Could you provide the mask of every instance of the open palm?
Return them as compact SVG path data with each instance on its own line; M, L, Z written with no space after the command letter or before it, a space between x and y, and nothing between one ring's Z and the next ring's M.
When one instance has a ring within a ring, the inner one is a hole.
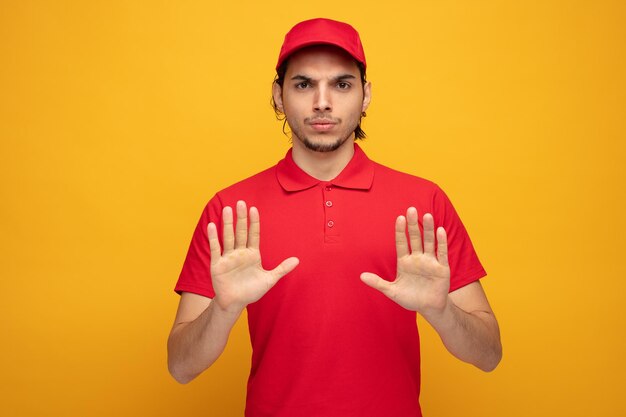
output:
M437 244L435 240L434 221L432 215L426 213L423 218L424 237L423 244L418 224L418 216L416 208L410 207L407 211L406 216L399 216L396 221L395 228L395 235L397 258L397 274L394 281L387 281L375 274L367 272L361 274L362 281L368 285L380 291L388 297L406 309L416 311L423 315L443 310L446 304L450 285L450 271L447 255L447 238L445 230L441 227L437 230Z
M208 225L208 237L211 255L211 274L213 286L216 294L214 300L223 310L238 311L243 309L249 304L258 300L265 294L285 275L293 270L298 264L298 259L293 257L285 260L274 269L269 271L263 269L259 250L260 234L260 219L258 211L254 206L250 208L249 216L250 224L248 228L248 214L245 202L238 200L236 209L237 213L237 221L234 228L233 213L231 207L224 207L222 217L224 226L223 235L223 252L220 244L216 226L213 222Z

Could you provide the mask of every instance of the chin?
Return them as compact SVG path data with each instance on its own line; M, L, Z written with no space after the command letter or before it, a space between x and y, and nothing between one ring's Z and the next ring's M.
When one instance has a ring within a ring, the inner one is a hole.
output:
M329 138L325 138L318 140L312 140L308 137L304 137L304 138L300 140L307 149L317 152L323 153L336 151L350 139L351 135L344 138L337 138L333 139Z

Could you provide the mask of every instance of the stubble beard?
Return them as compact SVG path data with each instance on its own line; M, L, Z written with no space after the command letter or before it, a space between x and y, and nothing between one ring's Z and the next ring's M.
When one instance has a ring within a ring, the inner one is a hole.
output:
M326 153L335 151L341 147L347 141L352 137L358 123L346 134L337 138L331 142L317 142L313 141L298 128L294 122L293 126L289 123L292 134L292 140L294 135L307 149L315 152Z
M298 137L307 149L317 152L323 153L335 151L341 147L352 135L351 134L342 138L337 138L334 142L328 143L313 142L307 137Z

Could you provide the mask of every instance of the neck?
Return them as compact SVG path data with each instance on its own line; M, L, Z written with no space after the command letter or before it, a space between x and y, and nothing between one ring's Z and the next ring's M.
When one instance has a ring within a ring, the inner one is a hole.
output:
M304 147L301 143L297 143L297 139L293 141L292 155L293 159L298 167L311 176L321 181L329 181L337 177L350 161L354 154L354 141L349 140L336 150L329 152L317 152Z

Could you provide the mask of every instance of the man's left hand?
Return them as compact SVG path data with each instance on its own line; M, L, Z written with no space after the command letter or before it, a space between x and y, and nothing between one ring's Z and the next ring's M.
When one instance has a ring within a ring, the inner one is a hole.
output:
M398 216L395 225L395 237L397 256L397 275L394 281L387 281L375 274L368 272L361 273L361 280L366 284L378 290L403 307L418 312L426 318L436 316L443 312L449 300L448 296L450 285L450 270L447 256L448 252L446 232L442 226L437 229L435 242L434 220L431 214L424 214L423 219L423 227L424 231L423 242L418 223L418 212L413 206L407 210L406 216Z

